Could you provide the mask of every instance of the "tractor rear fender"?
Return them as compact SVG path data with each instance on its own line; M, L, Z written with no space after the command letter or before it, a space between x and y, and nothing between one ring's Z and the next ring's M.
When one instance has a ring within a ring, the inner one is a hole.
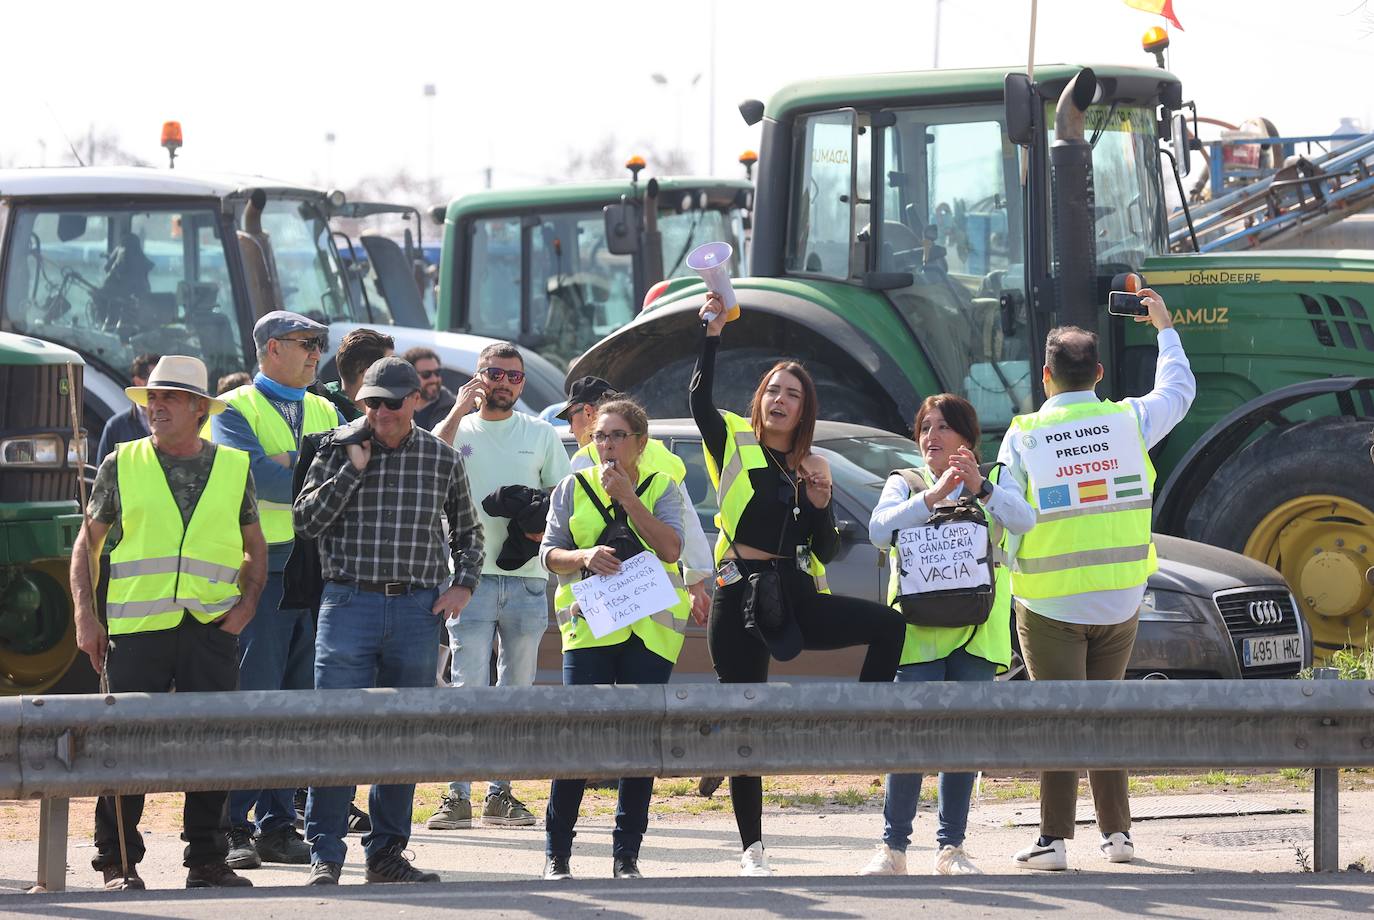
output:
M1254 432L1267 423L1290 424L1281 414L1288 407L1316 397L1374 390L1374 377L1344 376L1305 381L1286 386L1265 394L1240 406L1214 424L1186 453L1169 476L1155 501L1154 528L1161 532L1180 535L1184 532L1189 507L1228 459L1232 458Z

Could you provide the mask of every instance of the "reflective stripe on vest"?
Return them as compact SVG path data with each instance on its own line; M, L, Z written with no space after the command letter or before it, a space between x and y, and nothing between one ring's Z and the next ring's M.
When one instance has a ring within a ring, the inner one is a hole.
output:
M269 456L290 452L298 452L300 447L285 419L268 398L256 385L249 383L220 397L239 412L249 424L265 454ZM258 502L260 520L265 539L270 544L288 543L294 539L291 504L268 500L259 495ZM303 403L302 436L330 430L338 426L338 412L329 400L307 391Z
M559 575L555 599L555 615L562 637L562 651L617 645L627 641L632 634L639 636L649 650L669 661L676 662L683 644L691 603L677 563L662 563L669 581L677 593L679 603L597 639L585 622L579 623L580 613L571 586L582 578L580 573ZM568 526L574 545L580 548L593 546L607 522L579 484L573 483L573 508L568 520ZM641 496L642 503L651 510L666 491L678 488L670 477L642 467L640 483L649 475L655 476ZM606 507L610 507L611 501L596 477L584 477ZM630 528L643 540L631 521Z
M1027 467L1026 499L1037 512L1036 526L1021 538L1016 557L1010 563L1012 594L1023 599L1060 597L1094 591L1115 590L1142 585L1159 566L1151 536L1153 489L1156 475L1142 436L1138 439L1148 486L1144 496L1116 503L1043 509L1039 505L1040 483L1033 482ZM1008 437L1063 424L1119 415L1127 416L1139 436L1138 419L1129 405L1107 401L1092 401L1054 407L1013 419Z
M721 412L727 431L723 466L718 472L716 463L704 441L702 445L707 470L716 493L719 510L715 517L718 534L714 549L714 562L719 566L729 546L730 539L737 531L738 523L754 494L752 483L747 471L768 467L768 460L753 431L750 421L731 412ZM810 572L820 593L830 593L823 563L812 554Z
M187 526L183 526L181 513L171 492L150 437L120 445L116 456L122 538L112 553L107 611L110 635L122 635L173 628L181 622L185 609L201 622L210 622L239 602L238 576L243 560L242 534L238 522L248 475L249 454L223 445L217 446L211 472Z

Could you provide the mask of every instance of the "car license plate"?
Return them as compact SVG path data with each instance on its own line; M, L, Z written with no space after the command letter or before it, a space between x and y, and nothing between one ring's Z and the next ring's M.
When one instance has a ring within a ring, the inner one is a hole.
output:
M1243 663L1246 668L1302 662L1302 645L1300 635L1291 635L1248 638L1243 639Z

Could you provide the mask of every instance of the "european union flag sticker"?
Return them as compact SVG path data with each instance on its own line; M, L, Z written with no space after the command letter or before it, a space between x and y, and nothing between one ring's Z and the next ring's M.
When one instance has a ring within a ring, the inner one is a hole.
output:
M1071 495L1070 488L1068 484L1039 489L1039 506L1041 510L1045 510L1071 506Z

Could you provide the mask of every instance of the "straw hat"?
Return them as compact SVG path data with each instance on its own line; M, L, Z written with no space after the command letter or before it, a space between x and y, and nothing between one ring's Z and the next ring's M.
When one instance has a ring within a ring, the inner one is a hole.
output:
M208 393L208 372L203 362L196 357L177 355L166 355L161 358L150 373L145 387L130 386L125 389L126 395L139 406L147 406L147 390L180 390L209 400L209 415L221 414L227 407L227 403Z

